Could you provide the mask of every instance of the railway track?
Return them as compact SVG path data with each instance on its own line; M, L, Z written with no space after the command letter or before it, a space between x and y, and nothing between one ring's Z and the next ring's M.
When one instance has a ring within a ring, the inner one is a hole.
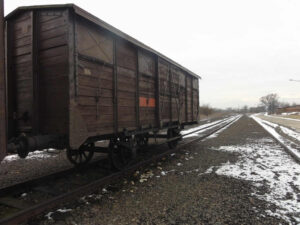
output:
M254 116L252 118L270 135L278 144L282 146L287 153L292 156L293 159L298 163L300 163L300 154L295 152L293 149L286 144L285 145L284 141L279 138L280 134L278 134L275 130L271 132L270 130L265 127L269 125L259 120ZM293 142L294 145L298 145L297 144Z
M177 151L183 147L202 140L235 122L240 117L230 117L229 119L223 120L214 124L200 127L179 137L172 138L149 148L153 148L158 152L159 148L164 147L166 143L193 134L197 133L197 136L189 139L186 138L174 149L167 150L147 157L122 171L116 172L108 172L109 168L99 167L100 164L103 165L105 159L93 163L79 171L75 169L71 169L20 184L0 190L0 198L6 196L6 205L0 205L4 211L9 213L9 216L5 215L1 215L0 220L0 224L17 224L28 221L31 218L58 206L64 203L73 201L78 199L79 197L90 194L96 191L101 187L131 174L138 169L169 155ZM24 203L19 199L25 191L30 194L33 203L29 204ZM93 179L87 182L85 178L87 173L89 173L89 177L93 177ZM43 195L42 199L35 203L34 198Z

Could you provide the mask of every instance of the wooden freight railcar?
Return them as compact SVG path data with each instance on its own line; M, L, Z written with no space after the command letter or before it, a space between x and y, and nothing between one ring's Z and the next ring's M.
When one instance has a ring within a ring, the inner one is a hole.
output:
M181 128L186 124L196 123L198 117L199 95L198 81L200 77L161 54L106 23L78 7L72 4L60 5L23 7L17 9L6 17L7 30L7 85L8 151L17 151L21 157L26 157L29 151L47 148L66 148L69 159L74 163L82 163L87 161L91 158L94 151L109 152L115 165L126 164L135 152L136 146L146 144L149 137L155 136L160 129L168 129L166 137L171 138L178 135ZM95 147L95 141L110 140L109 148ZM176 141L168 143L170 147L175 147Z

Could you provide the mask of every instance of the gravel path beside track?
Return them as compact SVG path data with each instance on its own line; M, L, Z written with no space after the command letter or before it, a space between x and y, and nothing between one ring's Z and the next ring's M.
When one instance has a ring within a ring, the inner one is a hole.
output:
M181 151L158 163L149 167L143 171L137 171L130 179L119 181L94 194L81 199L77 205L64 205L72 211L65 210L63 214L58 212L48 214L48 219L34 220L31 224L151 224L281 224L288 224L283 220L267 214L267 210L276 211L276 205L257 198L252 193L258 189L262 193L269 191L267 186L256 187L253 183L217 174L212 171L208 172L209 168L238 161L239 152L214 151L210 149L226 145L239 145L246 144L252 139L268 137L264 130L251 119L244 116L217 136L181 149Z

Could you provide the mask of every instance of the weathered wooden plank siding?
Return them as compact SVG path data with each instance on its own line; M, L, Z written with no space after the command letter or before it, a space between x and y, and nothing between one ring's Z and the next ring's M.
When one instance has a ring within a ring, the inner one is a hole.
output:
M103 30L77 17L76 23L77 39L77 52L80 56L78 57L77 74L77 102L83 119L86 124L88 132L99 135L113 133L113 69L111 65L113 62L113 39Z
M193 117L194 121L197 121L198 120L199 106L199 91L198 93L199 88L199 84L198 79L194 78L193 79Z
M187 122L192 122L193 120L192 103L192 77L188 75L187 76Z
M41 133L51 133L66 134L68 131L68 104L69 100L68 91L69 84L68 73L68 38L67 25L68 15L67 10L61 10L42 10L37 12L37 21L38 29L37 27L38 51L38 66L39 92L39 100L40 104L39 111L39 128Z
M5 30L4 28L5 26L3 18L4 16L4 4L2 0L0 3L0 19L1 17L0 26L0 31L1 29L0 36L0 163L5 156L7 151L7 146L6 148L7 142L7 133L6 128L7 124L6 105L6 90L5 61L5 57L4 52L5 54L5 48L4 44L5 42L4 38L5 38L4 34Z
M9 55L8 59L9 63L8 70L8 82L9 87L8 98L12 100L8 102L9 123L14 129L9 131L11 137L16 130L18 133L31 131L32 127L32 120L33 112L32 108L33 100L33 94L32 90L33 86L31 54L32 54L32 12L25 12L14 18L9 24L9 28L8 39L10 50L8 54ZM28 120L15 120L16 118L20 118L24 115L28 115Z
M117 71L117 75L118 79L117 81L118 115L118 131L122 131L125 129L129 130L133 130L137 128L136 117L137 116L136 111L137 94L136 90L137 68L137 52L135 48L127 42L122 40L118 39L116 43L116 51Z
M170 76L169 67L170 67L169 63L164 60L160 58L159 57L158 66L158 74L160 82L159 92L160 100L160 109L161 121L164 122L170 122L171 118L170 109L171 105L170 96Z
M144 51L139 51L139 79L138 84L139 82L139 95L140 103L139 101L140 125L143 127L155 127L157 123L156 124L155 105L156 107L155 98L156 88L155 84L156 80L155 67L155 60L154 55L149 54Z

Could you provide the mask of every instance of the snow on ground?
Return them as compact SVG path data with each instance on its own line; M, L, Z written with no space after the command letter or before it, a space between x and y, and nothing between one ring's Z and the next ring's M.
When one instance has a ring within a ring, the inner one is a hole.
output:
M288 120L300 122L300 120L298 119L288 118L288 117L274 116L265 114L265 116L273 118L280 119Z
M300 115L300 112L291 112L287 113L281 113L281 115L286 115L284 116L289 115Z
M8 162L18 160L29 160L40 159L44 159L54 157L58 155L55 153L51 153L47 150L41 150L43 151L38 151L30 152L26 158L25 159L21 159L18 155L18 154L9 155L5 157L1 163L6 162Z
M286 146L289 152L293 155L299 160L300 160L300 151L294 147L292 147L296 145L297 144L293 142L284 137L277 133L276 128L280 128L286 135L293 137L299 140L300 134L296 132L282 126L269 122L259 118L254 115L253 114L252 118L264 128L268 132L281 143ZM299 148L300 150L300 145Z
M183 137L184 138L186 138L194 136L198 136L198 134L202 133L210 129L215 125L219 124L221 122L228 123L226 122L232 121L236 122L241 116L242 115L235 115L237 116L232 116L228 118L222 119L209 123L205 124L195 127L182 131L181 132L182 135L187 135ZM194 132L196 133L193 133L188 135L186 134L191 133L189 132ZM228 128L230 126L227 126L222 129L223 130L224 128ZM195 132L196 131L199 130L200 131L198 132ZM205 129L206 128L208 129Z
M259 187L265 186L269 188L266 193L262 193L257 190L252 194L260 199L265 200L276 205L277 207L276 211L272 212L269 210L265 212L267 214L283 218L284 219L291 223L300 223L300 172L300 165L295 162L282 148L280 145L270 138L255 139L257 140L250 139L247 144L240 146L222 146L214 150L220 151L235 152L240 154L238 161L232 164L229 162L225 163L218 167L209 168L205 173L212 173L214 170L216 174L223 175L254 182L254 186Z

